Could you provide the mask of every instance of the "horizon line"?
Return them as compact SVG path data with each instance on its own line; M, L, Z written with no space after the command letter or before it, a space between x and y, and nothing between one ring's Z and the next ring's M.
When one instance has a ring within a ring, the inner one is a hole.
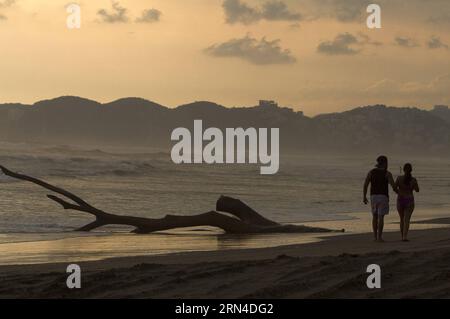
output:
M62 95L51 98L46 98L38 100L32 103L12 102L0 102L0 106L11 105L18 105L27 107L31 107L44 102L67 98L72 98L92 102L101 105L106 105L125 100L141 100L148 103L151 103L166 109L170 109L174 110L181 107L191 105L197 103L210 103L229 110L236 109L262 107L257 102L255 105L227 106L208 100L198 100L174 106L168 106L142 97L134 96L128 96L119 98L106 102L101 102L97 100L85 97L74 95ZM449 107L448 105L438 104L434 104L431 108L416 106L407 106L389 105L381 103L375 103L373 104L355 106L351 106L347 109L343 109L342 111L338 111L321 113L307 117L315 117L320 115L342 113L354 110L360 108L374 107L399 108L397 109L403 108L416 109L426 111L430 111L435 109L438 107ZM296 113L302 113L306 116L302 110L297 110L290 106L277 105L277 108L282 109L289 109ZM256 102L262 101L260 100Z

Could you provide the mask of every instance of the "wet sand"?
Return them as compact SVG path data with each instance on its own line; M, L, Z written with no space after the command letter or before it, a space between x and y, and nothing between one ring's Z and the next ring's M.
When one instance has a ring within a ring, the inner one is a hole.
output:
M94 261L118 257L151 256L188 252L211 251L223 252L228 250L269 248L312 243L323 240L330 236L336 236L336 233L270 234L236 235L224 234L219 230L212 228L196 228L180 229L144 235L137 235L128 233L110 232L83 233L75 232L54 233L0 234L0 265L55 263L75 263L85 261ZM339 236L345 236L366 233L370 227L370 213L354 213L346 215L348 219L303 223L308 226L328 228L335 230L346 229L345 233L338 233ZM447 210L418 210L415 214L423 220L445 220ZM399 227L396 214L391 214L386 218L385 231L397 231ZM435 223L431 224L425 221L413 225L412 229L427 229L441 227L442 223Z
M419 224L414 224L410 236L411 242L401 242L394 222L389 225L385 243L374 242L370 233L327 236L320 241L276 247L187 252L162 255L125 257L79 262L82 270L82 289L70 290L66 287L66 263L53 263L30 265L0 266L0 298L7 298L446 298L450 297L450 230L445 220L438 220L439 224L431 226L432 221L424 224L429 226L419 230ZM366 287L367 266L374 263L380 265L382 270L382 288L371 290Z

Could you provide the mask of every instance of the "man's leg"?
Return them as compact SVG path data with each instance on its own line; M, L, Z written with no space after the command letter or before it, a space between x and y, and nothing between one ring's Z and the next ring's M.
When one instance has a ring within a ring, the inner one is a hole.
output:
M374 238L376 240L378 240L378 215L376 214L371 215L373 216L372 223Z
M382 234L383 236L384 220L384 215L380 214L378 216L378 241L383 241Z

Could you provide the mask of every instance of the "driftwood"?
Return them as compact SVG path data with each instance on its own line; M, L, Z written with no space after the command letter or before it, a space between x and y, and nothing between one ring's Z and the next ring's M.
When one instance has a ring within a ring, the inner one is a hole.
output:
M59 204L66 210L74 210L90 214L95 217L95 221L77 229L77 231L90 231L106 225L127 225L135 228L133 232L143 234L177 228L200 226L208 226L217 227L223 230L227 233L242 234L261 233L292 233L315 232L329 232L332 230L321 228L309 227L301 225L282 225L276 222L267 219L239 200L229 197L221 196L216 203L216 211L211 211L201 214L189 216L173 215L167 215L163 218L157 219L120 215L108 213L91 205L76 195L68 191L50 184L37 178L13 172L6 168L0 165L0 170L6 175L13 178L33 183L62 196L50 195L46 195L49 199L54 201ZM217 213L217 211L228 213L228 214Z

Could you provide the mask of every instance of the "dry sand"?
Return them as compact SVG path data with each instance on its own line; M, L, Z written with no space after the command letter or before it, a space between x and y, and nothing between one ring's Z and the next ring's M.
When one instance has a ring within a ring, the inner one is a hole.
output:
M433 222L442 224L443 228L414 230L410 234L411 242L400 242L398 232L385 233L386 243L373 242L371 233L329 237L320 242L270 248L208 252L196 252L144 257L129 257L79 263L82 269L82 289L70 290L66 287L66 264L51 264L8 266L0 266L0 298L445 298L450 297L450 229L445 227L449 220L441 219ZM371 290L366 287L367 266L374 263L382 267L382 288Z

